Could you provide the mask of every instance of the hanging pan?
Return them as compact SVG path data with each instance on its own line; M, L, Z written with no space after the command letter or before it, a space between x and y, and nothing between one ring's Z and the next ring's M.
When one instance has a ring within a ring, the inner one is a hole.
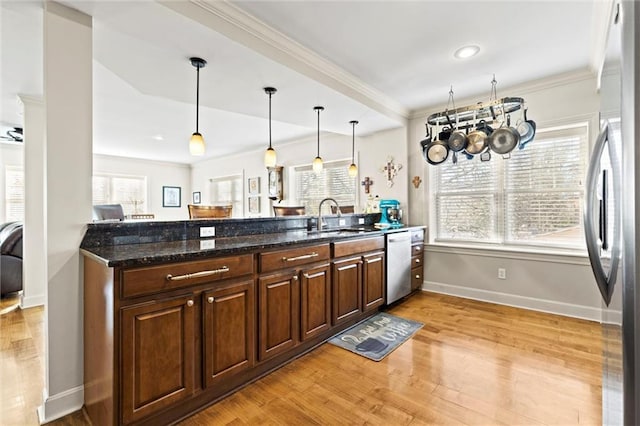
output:
M459 121L457 113L456 115L456 127L454 131L452 131L447 142L449 149L455 153L463 150L466 146L468 141L467 138L467 134L463 131L459 129Z
M507 114L506 127L504 124L500 127L492 132L488 139L488 145L491 151L501 155L505 155L510 153L517 146L520 141L520 135L517 130L510 125L510 116Z
M536 123L532 120L527 120L527 113L528 109L524 109L524 119L517 125L516 130L520 136L519 149L523 149L526 144L533 140L535 136L536 128Z
M448 157L449 153L449 148L445 142L439 139L435 139L423 146L423 156L425 160L429 163L433 165L437 165L442 163L446 161ZM437 133L437 125L436 127L436 135Z

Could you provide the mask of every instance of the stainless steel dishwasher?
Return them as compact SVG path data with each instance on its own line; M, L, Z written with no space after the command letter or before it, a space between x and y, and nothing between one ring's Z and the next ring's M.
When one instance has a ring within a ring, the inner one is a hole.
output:
M411 292L411 233L407 230L391 232L386 235L386 252L387 304L390 304L407 295Z

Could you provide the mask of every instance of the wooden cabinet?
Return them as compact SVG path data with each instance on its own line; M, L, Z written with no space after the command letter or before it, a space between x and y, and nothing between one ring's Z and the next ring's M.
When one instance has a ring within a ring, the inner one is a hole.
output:
M202 294L203 318L203 330L205 386L210 387L236 374L253 366L255 361L255 319L254 282L250 280L244 280L239 282L217 287Z
M195 305L192 294L178 297L126 307L121 312L122 329L121 334L122 374L122 423L129 423L143 418L148 415L185 399L194 392L194 352L195 336L194 331Z
M363 312L371 311L382 305L385 299L384 236L336 242L332 244L334 261L332 265L333 297L333 318L334 324L345 322Z
M298 343L299 311L299 276L295 273L279 274L259 279L259 361L264 360L293 348Z
M330 329L332 325L331 318L331 308L332 304L331 295L331 277L329 264L325 264L312 268L300 271L300 286L301 316L300 320L301 328L300 338L304 341Z
M329 259L329 244L320 244L311 246L272 251L259 254L259 270L261 274L259 281L259 322L258 355L259 361L264 361L293 348L301 342L327 330L331 327L330 311L331 307Z
M385 259L384 252L381 251L363 256L363 311L367 312L384 304L385 298Z
M358 314L362 311L362 261L361 257L357 257L344 260L334 261L332 266L333 282L333 321L335 325L345 321Z
M411 283L411 290L413 291L421 289L424 280L423 276L424 266L423 267L424 259L423 251L424 247L424 229L415 229L411 231L412 241Z

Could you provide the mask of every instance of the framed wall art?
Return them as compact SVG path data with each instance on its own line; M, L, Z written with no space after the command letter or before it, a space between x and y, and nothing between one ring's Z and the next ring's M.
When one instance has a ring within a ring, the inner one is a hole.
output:
M162 197L163 207L181 207L181 187L167 186L163 186L163 195Z
M193 196L192 203L195 204L200 204L201 202L201 192L193 192Z
M260 197L255 196L257 197L249 197L248 200L248 209L250 214L255 214L260 213Z
M253 177L248 179L248 193L252 195L256 195L260 193L260 178L258 177Z

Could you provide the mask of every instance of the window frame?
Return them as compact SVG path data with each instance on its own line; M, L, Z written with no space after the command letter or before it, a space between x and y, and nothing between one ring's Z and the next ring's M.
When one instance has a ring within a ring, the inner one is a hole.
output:
M209 189L208 193L210 198L210 205L219 205L228 204L228 200L218 200L214 199L214 186L217 182L234 181L238 181L240 188L241 197L237 200L235 199L229 200L233 207L232 208L232 218L240 218L244 217L245 211L245 173L244 172L220 176L212 177L208 179Z
M586 246L583 239L580 244L574 245L561 242L555 244L547 241L537 242L530 239L517 241L508 239L507 200L508 189L505 184L506 180L506 164L500 164L496 174L498 178L495 193L496 224L495 231L497 237L495 241L484 240L445 238L438 237L438 210L437 197L440 195L437 190L437 168L442 166L428 166L428 181L432 184L426 185L427 199L431 201L428 208L430 226L434 231L429 234L429 245L462 249L484 249L511 252L550 253L582 256L586 254ZM585 118L578 121L559 124L536 129L536 138L540 139L546 134L545 139L552 139L554 133L559 134L566 132L578 135L583 139L584 147L580 152L580 164L582 175L586 175L586 171L591 148L591 132L592 124L590 119ZM584 227L582 212L584 208L585 193L584 176L581 176L579 188L580 194L580 229ZM556 189L549 192L566 192L566 189ZM484 191L489 194L493 194L493 191ZM532 188L531 192L540 192ZM479 194L482 190L473 192ZM529 143L534 144L535 139ZM450 165L448 161L444 166ZM524 189L517 192L523 193Z
M145 175L136 175L115 173L103 172L94 172L91 178L92 180L92 204L103 204L102 202L96 203L93 188L95 178L108 178L109 192L108 199L104 204L121 204L123 208L125 216L133 214L148 213L150 206L148 177ZM129 210L130 203L120 201L112 197L114 181L114 179L126 179L139 180L142 184L144 194L144 200L141 204L143 211L138 212Z
M312 164L308 163L291 166L289 169L289 174L291 177L289 185L290 194L293 194L291 201L298 205L303 205L307 206L299 196L297 189L297 174L302 171L312 171ZM351 158L347 159L340 159L328 161L325 161L323 165L323 174L326 169L338 169L343 168L345 172L348 176L348 168L351 163ZM348 202L353 204L354 208L358 205L358 199L359 193L358 188L357 177L348 177L354 181L354 185L352 199ZM317 216L319 212L315 212L319 205L310 205L310 208L306 208L306 215L313 216ZM330 193L322 197L342 198Z

